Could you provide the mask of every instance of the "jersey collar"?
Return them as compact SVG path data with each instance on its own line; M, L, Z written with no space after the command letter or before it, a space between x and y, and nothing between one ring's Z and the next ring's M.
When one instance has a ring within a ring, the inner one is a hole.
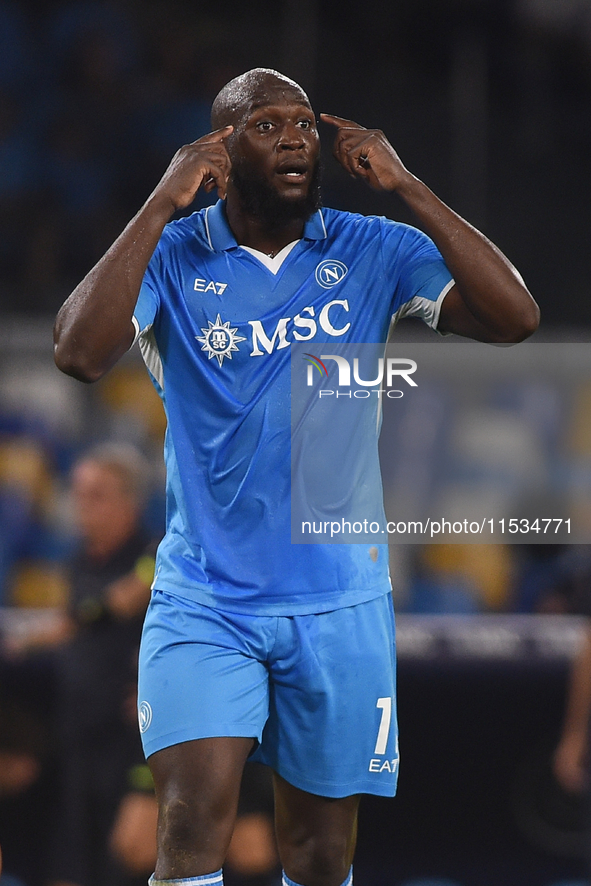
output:
M229 225L226 217L224 201L220 199L215 205L207 207L205 211L205 231L207 240L212 251L221 252L237 247L238 245ZM326 238L327 234L322 211L318 209L305 224L303 238L310 240L321 240Z

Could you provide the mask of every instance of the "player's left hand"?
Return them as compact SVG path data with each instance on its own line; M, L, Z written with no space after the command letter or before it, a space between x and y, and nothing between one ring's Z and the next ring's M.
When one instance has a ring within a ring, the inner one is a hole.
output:
M333 150L334 156L351 176L365 179L371 187L377 190L395 190L409 174L398 155L381 130L367 129L351 120L323 113L319 117L325 122L338 128Z

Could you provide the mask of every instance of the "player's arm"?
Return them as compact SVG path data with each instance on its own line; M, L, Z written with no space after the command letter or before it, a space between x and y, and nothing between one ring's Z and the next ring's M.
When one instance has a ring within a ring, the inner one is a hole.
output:
M133 570L109 584L103 594L103 605L113 617L119 620L129 619L144 614L150 599L151 587L154 578L156 546L153 541L136 562Z
M581 791L586 787L588 779L589 733L589 720L591 712L591 629L587 629L583 644L572 666L562 733L553 761L555 774L565 789L574 792Z
M435 243L456 282L443 301L438 327L440 331L456 333L483 341L496 342L516 342L525 339L535 331L539 323L539 309L518 272L511 263L493 243L441 201L429 188L406 169L382 131L365 129L352 121L322 113L322 121L338 127L333 153L350 175L364 179L375 189L396 192L412 210L422 227Z
M227 126L181 148L175 155L163 177L144 205L105 254L70 295L58 313L54 329L54 357L58 368L82 381L92 382L103 376L129 348L134 338L132 317L146 269L166 224L177 210L186 208L193 201L200 186L209 192L217 187L220 197L224 198L230 167L230 161L223 142L233 129Z

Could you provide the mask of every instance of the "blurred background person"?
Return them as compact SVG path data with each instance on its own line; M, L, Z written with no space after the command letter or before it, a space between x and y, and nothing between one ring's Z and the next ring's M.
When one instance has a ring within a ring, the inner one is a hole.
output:
M55 785L45 772L50 746L47 724L27 698L20 698L2 688L0 692L0 830L5 857L4 872L0 882L4 886L33 886L40 881L44 873L42 860L47 856L49 834L46 826L49 806L53 798L52 792Z
M46 808L52 822L46 866L53 881L89 886L125 883L129 876L110 849L110 834L121 799L126 792L128 771L141 753L135 713L135 686L140 632L152 582L157 541L143 525L142 519L151 486L151 469L138 449L126 443L104 443L87 452L77 460L71 472L70 495L78 543L65 568L68 605L45 626L30 632L20 641L5 641L4 647L12 657L12 686L33 684L33 696L46 688L51 694L47 718L52 727L53 794ZM37 854L44 852L37 843Z
M46 641L58 644L55 659L55 714L58 774L58 793L54 815L54 832L50 866L52 881L87 886L111 886L126 879L109 849L109 836L121 798L125 792L127 771L137 755L138 735L136 720L129 716L130 701L135 708L134 685L141 627L153 577L156 542L143 527L141 519L149 486L149 467L140 453L126 444L102 444L82 457L73 467L71 484L73 505L80 537L79 548L68 566L69 603L67 611Z
M562 731L559 743L554 754L553 765L555 775L558 781L567 793L586 796L586 812L585 816L586 832L585 848L589 874L591 875L591 792L590 769L591 731L591 623L588 627L578 654L573 663L571 670Z

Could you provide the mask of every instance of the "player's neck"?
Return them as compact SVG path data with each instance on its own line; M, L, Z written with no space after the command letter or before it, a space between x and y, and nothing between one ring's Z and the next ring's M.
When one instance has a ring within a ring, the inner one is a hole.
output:
M229 224L238 244L249 247L272 257L278 254L285 246L302 237L305 222L301 219L294 219L283 225L279 225L246 214L242 209L238 201L228 199L226 203L226 213Z

